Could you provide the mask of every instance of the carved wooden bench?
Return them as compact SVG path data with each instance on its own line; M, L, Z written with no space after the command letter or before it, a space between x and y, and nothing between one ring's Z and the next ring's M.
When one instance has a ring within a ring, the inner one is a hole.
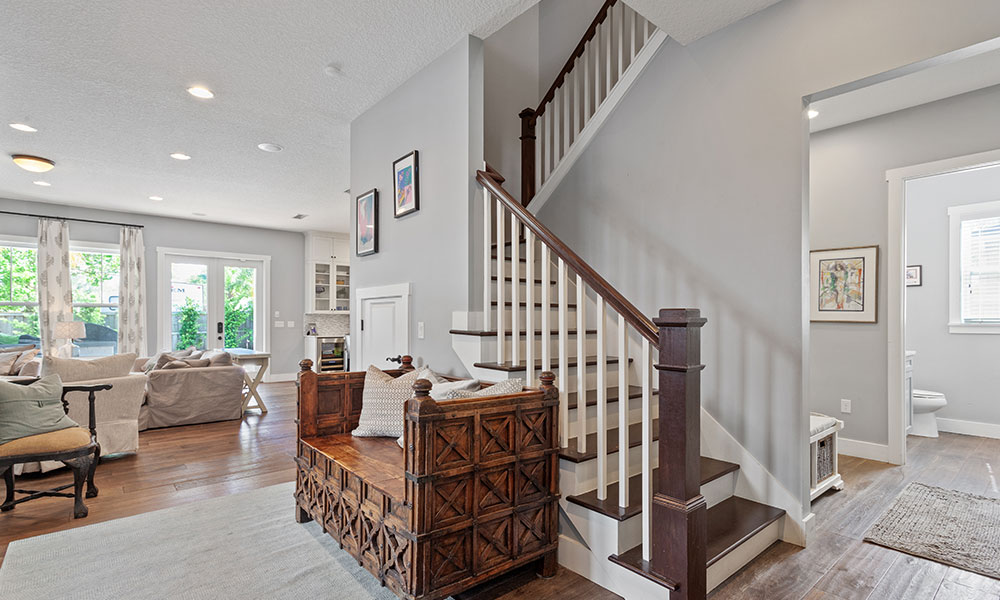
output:
M314 520L377 579L401 599L439 599L455 594L500 574L536 560L543 576L555 575L558 532L558 393L551 373L542 374L542 387L510 395L436 401L429 397L430 381L418 380L405 410L404 451L390 438L356 438L350 435L360 415L365 372L316 374L309 360L304 360L298 378L298 428L296 518L299 523ZM396 377L407 370L387 371Z

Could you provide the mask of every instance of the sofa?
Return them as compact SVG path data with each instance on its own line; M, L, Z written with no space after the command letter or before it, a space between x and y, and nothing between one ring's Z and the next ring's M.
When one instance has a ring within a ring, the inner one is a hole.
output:
M20 371L21 375L59 375L64 384L88 385L93 384L112 384L112 389L101 394L96 404L97 439L100 444L102 456L119 453L137 452L138 448L139 416L145 393L147 377L141 373L132 373L131 368L136 358L136 354L122 354L88 360L50 357L30 362ZM77 423L87 423L89 418L89 405L86 392L72 392L66 395L69 406L68 416ZM23 472L46 471L61 467L61 462L25 464Z
M162 352L158 357L135 359L131 370L146 373L146 400L139 413L138 426L140 430L238 419L242 418L243 388L244 380L242 367L233 365L228 353L205 352L206 358L191 359L184 357L169 361ZM187 366L171 365L181 361Z

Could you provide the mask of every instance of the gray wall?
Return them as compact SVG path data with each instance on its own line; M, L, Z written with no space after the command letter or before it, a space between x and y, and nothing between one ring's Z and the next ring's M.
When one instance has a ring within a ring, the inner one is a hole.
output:
M948 207L1000 200L1000 166L908 181L906 185L906 218L907 264L923 265L923 286L906 288L907 316L905 332L907 349L917 351L914 366L914 387L943 392L948 400L948 406L937 413L939 417L1000 425L1000 371L996 367L1000 349L1000 335L964 334L949 334L949 226ZM994 109L994 119L1000 118L1000 110ZM1000 106L999 98L994 101L994 107ZM1000 127L999 121L992 128Z
M809 215L805 201L807 129L802 96L993 37L1000 18L1000 4L987 0L952 2L921 0L847 1L786 0L686 47L670 41L649 66L540 215L547 224L646 313L674 305L698 306L710 320L703 333L707 369L703 374L703 405L794 494L807 498L806 403L807 316L803 315ZM900 26L899 15L906 15L906 26Z
M410 282L412 286L410 321L411 355L440 372L465 375L465 370L451 346L452 312L468 310L477 286L469 285L481 263L479 244L474 244L469 232L481 230L481 202L475 202L474 171L483 161L482 41L470 35L351 123L351 188L354 196L373 188L379 189L379 253L351 259L353 292L361 288ZM420 210L399 220L393 217L392 161L415 149L419 151ZM425 322L426 339L417 339L417 322ZM352 224L356 217L356 201L352 201ZM351 230L351 244L354 249L356 232ZM358 340L359 331L351 331Z
M538 27L540 32L538 46L538 95L536 103L552 84L569 57L570 52L574 49L604 3L604 0L542 0L538 5Z
M295 320L296 328L270 328L271 374L295 374L298 370L297 362L303 357L302 321L304 304L304 236L300 233L235 226L214 223L90 209L50 204L0 199L0 209L46 215L132 223L144 225L144 241L146 249L148 314L147 337L151 351L163 347L167 342L158 341L157 308L157 246L208 251L220 251L271 256L271 314L264 320L270 327L274 311L280 311L282 320ZM70 222L70 236L72 240L118 244L119 228L111 226ZM37 219L0 215L0 237L4 234L34 237L37 233Z
M998 86L817 133L810 138L810 242L812 250L878 244L880 248L880 274L887 272L888 200L885 170L1000 148L1000 90ZM810 329L810 409L840 418L846 422L842 437L880 444L888 443L887 393L887 287L879 285L879 321L875 324L812 323ZM852 414L840 413L841 398L852 399Z

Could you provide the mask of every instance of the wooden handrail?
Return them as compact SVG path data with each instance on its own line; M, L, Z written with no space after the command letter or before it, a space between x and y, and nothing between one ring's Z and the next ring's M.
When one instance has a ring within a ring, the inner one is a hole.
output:
M572 70L575 60L583 54L586 45L594 36L598 28L606 19L612 6L619 0L606 0L578 44L570 55L567 61L551 86L543 97L535 111L535 119L544 112L546 104L550 102L554 97L555 92L563 83L566 75Z
M645 338L654 344L658 344L659 331L652 321L630 302L578 255L574 252L515 199L499 184L491 173L479 170L477 174L477 181L497 197L512 214L558 257L571 268L622 317ZM503 248L497 248L498 260L502 259Z

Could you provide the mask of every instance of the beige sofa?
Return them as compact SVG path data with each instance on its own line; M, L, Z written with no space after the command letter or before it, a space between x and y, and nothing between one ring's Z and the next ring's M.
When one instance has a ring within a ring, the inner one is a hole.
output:
M46 357L39 361L34 361L22 368L20 375L41 375L58 374L65 384L72 383L80 385L93 384L111 384L113 389L100 393L95 406L97 425L97 435L102 455L133 452L138 450L139 415L145 394L147 378L143 373L130 373L136 354L123 354L88 360ZM89 423L89 405L86 393L74 392L67 395L70 418L80 424ZM45 471L64 466L57 462L47 463L32 463L24 465L24 472Z
M230 364L223 366L191 367L172 369L157 369L147 372L146 401L142 406L139 415L139 430L238 419L242 417L243 368ZM150 358L139 358L134 361L133 371L143 372Z

